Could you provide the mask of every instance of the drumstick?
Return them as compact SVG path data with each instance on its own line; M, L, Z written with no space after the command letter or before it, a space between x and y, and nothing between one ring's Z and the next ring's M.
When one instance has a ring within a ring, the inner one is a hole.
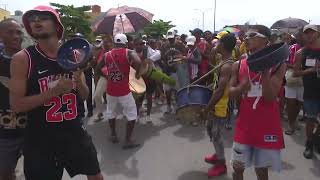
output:
M0 83L6 87L7 89L8 87L9 78L8 77L0 76Z

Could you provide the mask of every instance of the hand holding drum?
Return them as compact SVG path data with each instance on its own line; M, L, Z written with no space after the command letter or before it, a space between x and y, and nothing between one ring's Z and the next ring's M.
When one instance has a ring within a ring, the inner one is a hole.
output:
M91 51L90 45L88 41L82 38L75 38L65 42L59 49L58 54L58 59L57 61L60 66L68 72L86 68L88 64L90 59Z
M250 71L257 72L262 72L270 69L277 66L285 61L289 56L289 48L287 44L285 43L278 43L280 44L275 44L268 46L265 48L255 53L248 56L247 63L249 67Z
M149 78L158 82L168 84L173 86L176 84L175 80L167 75L156 69L155 68L151 60L147 59L144 59L142 63L138 74L141 76L145 76L143 77Z

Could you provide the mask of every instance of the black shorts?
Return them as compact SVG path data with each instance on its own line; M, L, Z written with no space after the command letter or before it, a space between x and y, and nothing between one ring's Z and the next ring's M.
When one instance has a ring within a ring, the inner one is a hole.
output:
M96 150L90 136L82 127L66 131L53 131L42 133L38 133L38 137L34 135L30 136L26 135L24 150L24 171L26 180L62 180L63 171L65 168L71 177L79 174L88 175L95 175L100 173L100 169Z
M149 94L153 94L155 91L157 87L156 81L148 79L147 81L146 79L146 93Z

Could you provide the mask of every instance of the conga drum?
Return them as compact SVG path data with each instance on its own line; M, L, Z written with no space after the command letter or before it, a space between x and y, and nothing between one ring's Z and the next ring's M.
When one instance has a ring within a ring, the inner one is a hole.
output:
M176 96L177 100L177 106L176 117L183 123L188 123L193 122L197 120L201 121L201 117L203 110L208 104L211 98L213 92L210 88L203 86L197 85L193 85L191 86L185 87L181 89L178 91Z
M143 94L146 90L146 85L142 77L140 77L138 80L135 76L136 72L136 70L131 67L130 66L129 83L129 87L131 91L132 92L135 99L140 96L143 95Z

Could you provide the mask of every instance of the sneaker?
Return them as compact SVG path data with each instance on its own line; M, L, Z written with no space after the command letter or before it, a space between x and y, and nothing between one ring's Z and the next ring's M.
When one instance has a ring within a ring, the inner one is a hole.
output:
M94 118L94 122L99 122L103 120L104 118L103 117L103 113L99 113L96 118L95 120Z
M88 118L92 117L93 116L93 112L88 112L87 117Z
M209 155L204 158L204 161L207 163L211 164L215 164L218 159L217 160L217 155L215 154L211 155Z
M160 105L164 104L163 103L160 99L156 99L155 102L155 104Z
M220 176L226 173L227 171L226 165L218 165L216 166L215 166L209 169L208 172L208 176L209 178L214 177Z
M146 123L152 123L152 119L151 119L150 115L147 115L145 119Z
M305 147L305 151L303 152L303 156L307 159L312 159L314 154L313 153L313 142L311 141L307 141Z
M303 152L303 156L307 159L312 159L314 154L313 152L313 148L306 147L305 151Z
M172 109L171 106L167 106L167 110L166 110L165 114L171 114L172 113Z

